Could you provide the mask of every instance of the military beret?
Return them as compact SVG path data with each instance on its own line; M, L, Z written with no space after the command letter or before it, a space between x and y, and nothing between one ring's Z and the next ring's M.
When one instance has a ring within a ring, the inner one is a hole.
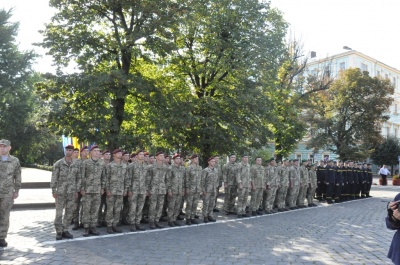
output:
M130 156L130 158L133 158L137 156L137 153L132 153Z
M115 154L120 152L124 152L122 150L118 148L119 149L116 149L111 153Z
M296 162L300 161L298 160L300 159L294 159L291 161Z
M70 145L65 146L65 149L74 150L74 146L72 144L68 144ZM0 142L0 144L3 144L3 143ZM4 144L4 145L9 146L5 144Z
M161 151L160 151L158 152L157 152L155 156L158 156L165 153Z
M284 158L283 161L289 161L289 159L288 158Z
M90 149L90 151L94 150L95 149L100 147L97 145L93 145Z
M242 157L246 157L247 156L248 158L248 154L243 154Z
M145 157L146 156L149 156L149 153L148 152L144 152Z
M176 153L177 154L174 154L172 158L175 159L176 158L180 158L181 157L180 154Z
M197 154L193 154L191 157L191 159L197 158L199 156Z
M308 162L310 160L303 160L305 159L301 160L302 163Z
M236 155L235 153L231 153L230 152L229 157L233 156L237 156Z
M367 166L370 166L371 164L372 163L367 163Z
M135 153L131 153L137 155L141 152L143 152L143 154L145 154L144 150L139 150Z
M83 146L85 147L82 147L80 151L82 152L84 150L88 150L88 146Z
M79 151L79 149L77 148L72 149L75 151Z
M211 158L208 158L207 162L208 160L208 162L212 160L213 159L215 158L213 157L209 157Z
M111 150L106 150L102 152L102 155L104 155L111 152L109 151Z
M128 155L126 154L130 155L131 154L127 151L123 151L123 155Z
M268 160L270 162L275 160L275 158L273 157Z

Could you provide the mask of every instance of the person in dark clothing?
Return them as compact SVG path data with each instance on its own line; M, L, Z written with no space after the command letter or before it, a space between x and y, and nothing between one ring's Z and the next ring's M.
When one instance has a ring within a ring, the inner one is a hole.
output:
M387 257L390 258L395 265L400 265L400 213L397 204L399 202L400 198L400 193L395 196L394 201L390 202L388 205L388 214L385 220L387 228L392 230L396 230L396 232L393 237Z
M323 201L324 199L325 194L326 190L325 180L326 176L326 170L324 160L320 160L319 164L316 169L317 179L317 186L316 197L319 201Z
M327 166L326 167L326 177L325 181L326 185L326 199L328 204L334 203L333 202L334 189L335 183L336 172L336 168L337 167L333 166L333 161L329 161Z

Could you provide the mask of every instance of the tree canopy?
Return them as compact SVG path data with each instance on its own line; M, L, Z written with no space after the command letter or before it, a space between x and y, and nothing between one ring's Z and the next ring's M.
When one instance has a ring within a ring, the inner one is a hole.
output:
M392 136L388 136L390 137L385 138L384 142L380 144L375 148L371 154L371 160L372 158L374 164L381 165L391 165L389 166L395 165L399 163L398 158L399 155L400 157L400 143L398 138Z
M390 118L385 114L393 100L392 96L394 89L389 80L378 77L371 77L368 72L363 72L357 68L350 68L340 73L339 78L334 81L328 90L318 92L311 95L310 107L307 112L306 119L310 126L310 132L311 138L308 144L309 147L320 148L324 148L338 154L341 160L353 159L357 160L367 158L370 154L370 150L384 140L381 134L381 124Z

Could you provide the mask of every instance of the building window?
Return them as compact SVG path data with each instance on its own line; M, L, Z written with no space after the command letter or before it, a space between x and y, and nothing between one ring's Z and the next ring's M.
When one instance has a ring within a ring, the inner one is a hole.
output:
M381 74L379 70L377 71L377 75L379 78Z
M361 66L361 70L364 71L368 71L368 67L367 64L362 63Z
M341 62L339 66L340 71L344 71L345 69L345 62Z
M309 154L309 161L310 159L313 164L314 162L314 155L313 154Z
M300 154L296 154L296 159L298 159L301 163L302 157L302 155Z
M330 156L328 155L330 154L326 154L322 157L324 157L324 161L329 161Z
M392 80L392 84L394 87L395 89L396 87L396 77L393 77Z
M330 76L330 66L326 66L324 70L324 76L329 78Z

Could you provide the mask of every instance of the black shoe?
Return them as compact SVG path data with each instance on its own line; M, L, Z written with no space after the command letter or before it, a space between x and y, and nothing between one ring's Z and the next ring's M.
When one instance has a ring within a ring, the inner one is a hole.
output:
M268 210L266 210L265 213L268 214L272 214L272 211Z
M136 224L135 226L137 230L141 231L145 231L146 229L139 224Z
M175 226L181 226L181 223L177 221L175 221L173 222Z
M160 222L155 222L155 225L156 227L161 229L165 227L164 226L160 224L158 223Z
M186 225L191 225L191 219L186 219Z
M63 232L62 233L62 237L69 239L72 239L73 237L73 235L68 232L70 231L65 231Z
M220 212L220 210L216 208L215 209L214 207L213 212Z
M182 221L183 219L184 221L184 217L182 216L178 216L177 219L178 220Z
M151 229L155 229L156 227L154 222L150 222L150 227Z
M229 214L231 214L235 215L236 213L237 212L229 211Z
M273 209L269 211L272 213L273 214L278 212L279 211Z
M175 227L175 224L171 221L169 221L168 224L170 227Z
M238 214L237 217L238 218L242 218L243 217L242 214Z
M160 221L164 222L168 221L168 217L166 216L162 216L160 219Z
M208 221L212 222L216 222L216 219L214 217L210 216L208 216Z
M230 212L225 212L225 215L230 215Z
M62 238L62 233L56 233L56 240L62 240L63 236Z
M96 235L96 236L101 234L95 229L97 228L93 227L89 229L89 234Z
M8 244L5 239L0 239L0 247L7 247L8 245Z
M135 225L131 225L130 228L131 233L132 232L136 232L137 230Z
M241 217L246 218L250 217L250 215L246 213L246 214L241 215L243 216Z
M119 228L117 226L113 226L112 228L115 233L122 233L123 231Z
M194 216L195 219L199 219L199 216L197 215Z
M208 223L209 221L208 217L204 217L204 223Z
M191 223L194 224L199 224L199 221L196 219L190 219Z
M114 232L111 226L109 227L107 227L107 233L109 234L113 234Z
M257 216L257 215L256 211L252 211L252 216Z
M259 215L263 215L264 213L264 211L256 211L256 214Z
M149 222L149 220L144 218L142 218L140 222L146 224L150 223Z

